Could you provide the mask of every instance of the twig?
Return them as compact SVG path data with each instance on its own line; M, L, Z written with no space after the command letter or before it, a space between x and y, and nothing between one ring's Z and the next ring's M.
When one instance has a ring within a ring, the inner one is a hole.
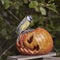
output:
M9 47L9 48L4 51L0 56L0 58L10 49L15 45L15 43L10 46Z
M57 56L59 56L59 52L55 47L54 45L54 49L57 54Z
M8 13L12 15L16 20L20 21L19 18L18 18L9 10L8 9Z
M10 49L16 44L14 42L13 44L9 46L10 47L6 49L0 56L0 58ZM20 21L9 9L8 11L16 20ZM12 31L16 31L16 29L15 29Z

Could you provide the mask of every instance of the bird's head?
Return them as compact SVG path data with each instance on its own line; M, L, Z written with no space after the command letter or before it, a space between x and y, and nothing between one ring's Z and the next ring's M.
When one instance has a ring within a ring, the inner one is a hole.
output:
M28 17L27 15L27 20L31 22L32 20L32 16L30 14Z

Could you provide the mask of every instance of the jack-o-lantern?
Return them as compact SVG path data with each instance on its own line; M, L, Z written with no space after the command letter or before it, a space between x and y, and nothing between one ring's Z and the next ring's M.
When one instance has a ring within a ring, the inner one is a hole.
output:
M24 54L36 55L37 54L44 54L48 53L52 50L53 46L53 41L51 36L49 32L42 28L38 28L30 32L26 33L20 35L19 39L16 43L18 51Z

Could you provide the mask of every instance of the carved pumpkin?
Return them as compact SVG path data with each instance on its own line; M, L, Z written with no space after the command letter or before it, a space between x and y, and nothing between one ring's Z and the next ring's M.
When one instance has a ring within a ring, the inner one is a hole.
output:
M26 33L20 35L19 39L16 43L18 51L24 54L29 54L33 55L40 54L44 54L48 53L52 50L53 46L53 41L51 36L49 32L42 28L38 28L30 32Z

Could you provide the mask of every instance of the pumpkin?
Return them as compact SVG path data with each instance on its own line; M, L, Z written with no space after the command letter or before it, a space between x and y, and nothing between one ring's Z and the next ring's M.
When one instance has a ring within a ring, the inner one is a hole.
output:
M37 28L33 30L33 31L25 33L20 35L18 41L16 42L17 50L23 54L35 55L40 54L47 54L48 53L52 50L53 46L53 40L49 32L46 30L42 28Z

